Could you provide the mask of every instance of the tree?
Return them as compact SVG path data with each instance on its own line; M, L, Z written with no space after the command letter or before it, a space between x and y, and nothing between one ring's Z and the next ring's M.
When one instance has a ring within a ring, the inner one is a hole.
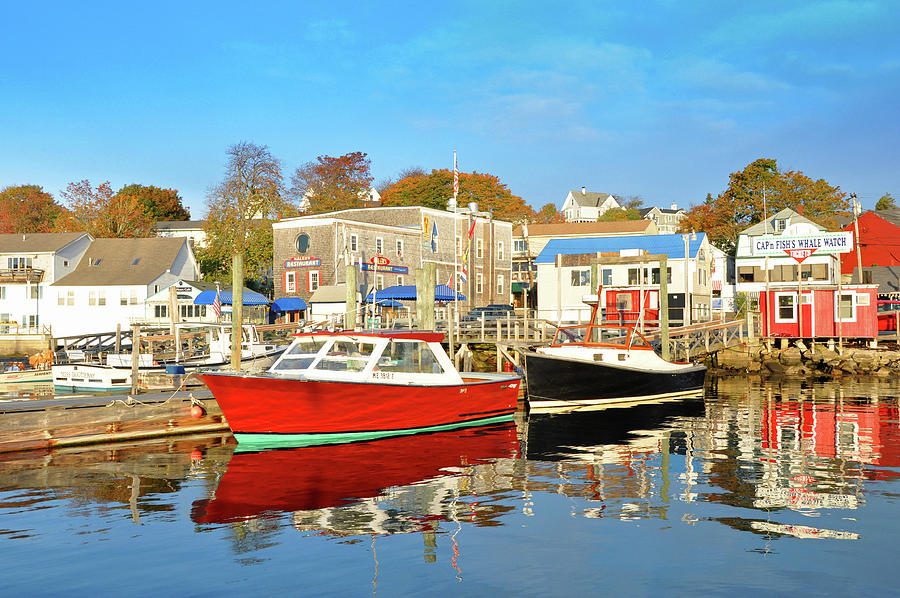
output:
M85 231L97 238L133 238L150 236L155 221L146 215L138 198L130 195L121 195L114 193L108 181L101 183L95 190L88 180L70 183L62 194L70 211L65 222L56 228L68 230Z
M298 214L295 207L284 197L281 164L269 151L267 147L241 141L228 149L225 176L221 182L210 190L206 203L208 211L204 228L207 242L205 247L196 251L203 279L223 279L231 274L232 255L239 254L244 257L247 272L256 275L267 270L271 265L273 249L271 223L276 220Z
M556 206L552 203L547 203L539 211L534 214L533 218L533 222L550 224L553 223L562 223L566 221L563 214L557 210Z
M141 205L145 214L154 221L185 221L190 219L190 212L184 207L182 198L175 189L165 189L150 185L131 184L123 187L118 191L117 195L129 195L137 198Z
M624 221L627 220L637 220L641 219L640 210L644 201L638 196L632 196L627 199L616 197L616 199L622 207L609 209L598 217L598 222Z
M832 186L822 179L814 180L799 171L779 172L775 159L757 159L741 171L730 174L728 188L716 197L709 194L703 204L691 207L681 225L681 231L697 230L706 232L712 243L727 252L733 252L739 232L744 229L785 208L790 208L802 213L807 218L829 229L837 228L837 218L848 213L850 205L847 194Z
M875 206L875 211L881 210L892 209L896 209L897 207L895 200L890 193L886 193L879 199Z
M463 206L471 202L477 202L480 211L492 211L495 218L508 221L514 221L533 218L534 213L519 196L514 195L496 176L485 173L467 173L459 172L459 184L458 205ZM453 172L446 169L434 170L428 175L415 173L398 181L386 189L382 195L381 204L385 206L421 206L444 210L452 193Z
M297 201L307 198L310 203L310 213L320 213L357 207L361 207L371 188L373 179L370 173L370 161L364 152L352 152L339 157L319 156L315 162L310 162L297 168L292 176L290 192Z
M0 192L0 233L26 233L49 232L53 231L57 225L57 221L64 212L64 208L58 204L50 194L43 191L42 187L35 185L8 186Z

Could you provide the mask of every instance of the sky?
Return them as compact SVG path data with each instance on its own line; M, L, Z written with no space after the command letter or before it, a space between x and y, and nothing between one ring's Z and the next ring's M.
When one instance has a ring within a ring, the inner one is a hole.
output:
M550 202L560 208L570 188L640 197L646 205L689 207L725 190L730 175L758 158L776 158L781 171L794 170L857 194L866 209L887 192L900 200L900 1L632 1L506 2L231 2L17 2L2 0L3 28L0 37L0 185L37 184L56 197L72 180L109 181L115 189L133 183L178 189L194 219L204 217L207 190L223 178L227 147L243 140L266 146L282 162L285 175L321 155L367 152L376 183L409 168L452 168L455 149L460 171L492 173L536 210Z

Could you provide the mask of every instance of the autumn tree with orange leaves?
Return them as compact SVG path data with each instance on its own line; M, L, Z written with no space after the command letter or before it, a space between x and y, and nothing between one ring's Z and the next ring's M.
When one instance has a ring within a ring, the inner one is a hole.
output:
M521 197L514 195L496 176L485 173L469 173L459 172L459 186L458 203L461 207L473 201L478 203L479 210L493 212L494 217L501 220L516 221L533 218L534 213ZM439 169L427 174L415 172L387 187L382 194L381 206L421 206L445 210L449 198L452 196L453 174L449 169Z
M57 203L52 196L37 185L8 186L0 192L0 233L29 233L52 232L57 225L57 221L64 213L64 208Z
M703 203L692 207L681 224L681 231L705 231L713 244L729 253L734 251L738 234L744 229L785 208L801 212L807 218L831 230L837 230L837 218L849 213L850 205L848 194L841 191L839 187L829 185L824 179L814 180L799 171L779 172L776 159L757 159L741 171L730 174L728 189L714 197L709 193Z
M373 178L370 172L371 163L365 152L352 152L338 157L320 156L314 162L310 162L297 168L292 177L289 193L300 203L304 198L309 200L309 213L314 214L352 208L362 207L372 186Z
M137 198L140 203L145 214L155 221L185 221L190 219L190 211L183 205L183 201L177 190L157 187L152 185L130 184L119 190L116 195L128 195Z
M70 183L61 194L70 212L56 229L87 232L96 238L128 238L152 236L152 229L156 221L146 214L139 198L133 195L114 192L108 181L94 188L88 180Z

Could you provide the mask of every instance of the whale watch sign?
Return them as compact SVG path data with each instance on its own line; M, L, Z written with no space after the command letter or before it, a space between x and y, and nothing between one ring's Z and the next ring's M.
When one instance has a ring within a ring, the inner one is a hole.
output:
M800 263L815 253L822 254L834 254L851 252L853 248L853 237L851 232L822 232L803 235L764 235L751 239L752 252L753 256L775 256L787 254Z

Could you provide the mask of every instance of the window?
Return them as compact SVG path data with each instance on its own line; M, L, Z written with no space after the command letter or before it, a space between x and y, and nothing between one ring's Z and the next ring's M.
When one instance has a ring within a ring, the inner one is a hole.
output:
M129 294L129 304L132 305L137 305L138 303L137 294L136 290L131 290Z
M571 273L571 286L575 287L582 286L589 286L590 282L590 270L572 270Z
M505 252L504 243L503 241L499 241L497 246L498 252L497 254L498 260L504 260Z
M384 283L384 277L381 273L376 276L376 283L375 287L377 291L381 291L385 288Z
M701 286L706 286L706 273L705 269L699 269L698 272L698 285Z
M132 266L135 266L139 264L141 258L139 257L135 257L132 262Z
M28 269L32 268L32 258L20 257L11 257L7 259L8 269Z
M457 256L461 256L462 254L462 240L460 236L456 236L455 239L455 251Z
M402 275L398 275L397 278L397 285L401 285L400 286L404 285L404 276Z
M69 306L74 306L75 302L75 296L74 291L67 291L66 301L66 305Z
M358 234L350 234L350 241L349 245L350 251L354 253L358 251Z
M404 245L404 241L398 239L396 242L396 253L397 257L402 257L403 255Z
M483 239L479 238L480 239L476 239L476 257L479 258L483 258Z
M93 306L97 305L96 304L96 291L92 290L89 291L88 305Z
M503 295L504 293L504 277L502 274L498 274L497 277L497 295Z
M310 236L306 233L301 233L296 239L295 243L297 251L302 255L307 253L309 249L310 243Z
M616 310L626 312L631 311L632 307L632 297L631 293L616 293Z
M660 270L658 267L652 269L652 284L660 284ZM666 271L667 273L667 284L672 284L672 271L671 267L667 267Z
M121 289L120 294L120 305L127 305L128 303L128 295L127 291Z
M384 239L381 237L377 237L375 241L375 249L376 255L384 255Z
M0 300L2 300L6 299L7 295L6 288L5 286L0 286Z
M36 285L30 285L30 299L43 299L43 287Z
M739 266L738 269L738 282L754 282L754 268L751 266Z
M296 278L296 272L292 271L285 271L285 281L284 285L286 293L297 293Z
M774 231L777 233L785 230L786 226L786 220L782 219L774 220L773 225Z
M601 273L602 279L602 283L605 287L612 284L612 269L602 269Z
M527 252L527 242L523 239L517 239L513 241L513 252Z
M308 274L308 291L314 291L318 289L320 284L319 271L309 271Z
M154 305L154 318L167 318L167 305Z
M870 306L870 295L863 293L858 293L854 296L856 296L856 306Z
M393 340L385 349L377 364L379 371L404 373L431 374L439 374L444 371L433 352L425 342L419 341L405 341Z
M635 285L639 284L639 268L628 268L628 285Z
M842 293L839 297L839 306L838 319L841 321L855 321L854 305L852 293Z
M776 322L791 322L796 321L796 317L795 302L796 298L794 294L790 293L775 293L777 311Z
M99 290L98 293L98 306L105 306L106 304L105 290Z
M477 273L475 283L475 290L476 294L483 294L483 276L481 273Z

